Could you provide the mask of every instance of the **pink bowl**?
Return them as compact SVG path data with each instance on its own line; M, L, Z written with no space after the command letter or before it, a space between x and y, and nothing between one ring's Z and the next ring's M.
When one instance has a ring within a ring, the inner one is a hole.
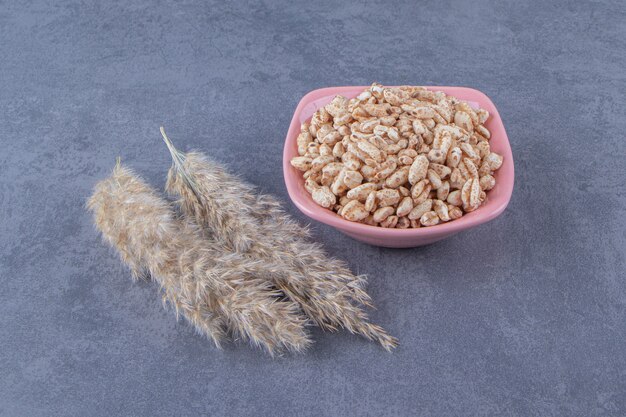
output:
M487 110L491 115L485 125L491 132L490 144L493 151L503 156L504 161L500 169L495 173L496 186L487 193L487 200L480 208L456 220L434 226L415 229L389 229L347 221L332 211L318 206L305 189L302 173L291 166L290 161L297 153L296 139L300 131L300 125L311 118L316 110L330 102L336 95L340 94L348 98L356 97L366 86L327 87L312 91L302 98L295 111L286 139L283 155L283 170L286 186L290 197L296 206L306 215L316 220L334 227L354 239L373 245L386 247L403 248L426 245L440 240L462 231L489 221L501 214L509 203L512 193L514 181L514 164L509 141L499 114L494 104L485 94L475 89L460 87L426 87L432 90L441 91Z

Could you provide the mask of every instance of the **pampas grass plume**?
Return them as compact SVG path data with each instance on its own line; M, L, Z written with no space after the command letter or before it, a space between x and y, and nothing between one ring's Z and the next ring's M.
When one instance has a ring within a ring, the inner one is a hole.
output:
M228 250L218 241L205 237L194 222L178 218L171 205L131 171L122 167L119 158L112 175L98 183L87 205L93 214L95 223L105 239L120 253L122 259L130 268L134 277L148 275L158 282L163 291L164 301L174 307L177 315L182 315L201 333L211 338L219 348L228 333L264 349L272 355L284 350L303 351L311 342L305 328L307 320L301 313L298 305L285 297L272 283L279 271L270 269L262 262Z
M291 299L297 302L311 320L324 329L331 330L342 328L378 342L388 351L397 346L397 339L387 334L383 328L370 323L366 314L358 305L371 306L371 299L365 291L366 277L361 275L354 275L343 262L327 256L320 246L309 241L307 229L298 225L282 208L272 196L258 194L254 188L229 173L221 166L200 153L184 153L177 150L161 128L163 138L172 156L173 163L167 177L166 192L176 199L183 214L203 228L205 235L225 240L235 250L253 259L259 259L281 265L285 274L273 276L273 283Z

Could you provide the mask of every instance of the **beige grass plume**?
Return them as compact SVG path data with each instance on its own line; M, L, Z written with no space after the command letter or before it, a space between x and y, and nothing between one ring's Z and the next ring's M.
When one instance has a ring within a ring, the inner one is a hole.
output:
M371 306L371 299L364 289L366 283L365 276L352 274L343 262L327 256L319 245L309 242L307 229L298 225L281 207L279 203L271 196L257 194L254 188L229 173L221 166L199 153L182 153L176 149L161 127L161 132L173 159L173 164L168 174L166 191L177 199L182 212L203 227L208 235L223 239L233 247L252 258L270 261L283 267L286 274L273 276L273 281L287 296L298 303L309 318L322 328L329 330L344 328L351 332L360 334L371 340L377 341L388 351L397 346L397 340L388 334L379 326L370 323L366 314L358 305L362 304ZM235 242L247 242L239 245Z
M122 167L119 160L111 176L97 184L87 206L93 213L96 225L108 242L119 251L123 260L130 268L134 277L148 275L158 282L164 293L164 302L169 303L201 333L211 337L219 348L228 331L236 337L249 341L273 354L282 350L303 351L311 342L304 328L306 321L297 304L287 299L272 284L272 274L280 272L268 270L264 263L227 251L218 243L204 237L195 223L177 218L171 206L130 170Z

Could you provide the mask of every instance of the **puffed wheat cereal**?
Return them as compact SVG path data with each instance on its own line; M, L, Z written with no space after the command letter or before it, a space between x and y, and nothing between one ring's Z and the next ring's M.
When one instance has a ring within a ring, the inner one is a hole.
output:
M432 226L460 218L466 213L476 210L486 201L487 193L497 184L493 173L502 166L503 157L493 152L488 144L492 133L484 126L490 115L485 109L475 109L467 103L444 93L413 86L387 87L375 83L352 100L338 95L328 104L315 112L310 121L303 123L296 141L299 154L290 161L292 166L303 173L306 189L318 205L334 211L347 220L380 227L405 229Z

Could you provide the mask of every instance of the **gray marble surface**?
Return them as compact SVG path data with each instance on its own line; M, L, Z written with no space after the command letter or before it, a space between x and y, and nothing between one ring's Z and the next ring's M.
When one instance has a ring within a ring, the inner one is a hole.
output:
M298 415L303 416L626 416L626 284L625 280L626 150L626 3L622 1L475 1L374 2L263 2L158 1L0 1L0 416ZM118 154L152 184L162 188L170 159L157 131L161 123L181 149L202 149L265 191L277 195L296 218L307 221L288 200L281 173L281 149L293 110L304 93L323 86L367 84L375 80L387 84L462 85L483 90L500 109L516 159L516 186L509 208L497 220L431 246L405 251L362 245L321 224L313 224L314 237L358 272L370 275L370 292L378 307L371 317L401 339L401 345L392 355L356 336L312 331L316 344L306 355L271 359L244 346L228 346L221 352L162 307L155 284L134 283L114 252L102 243L83 205L94 184L109 173Z

